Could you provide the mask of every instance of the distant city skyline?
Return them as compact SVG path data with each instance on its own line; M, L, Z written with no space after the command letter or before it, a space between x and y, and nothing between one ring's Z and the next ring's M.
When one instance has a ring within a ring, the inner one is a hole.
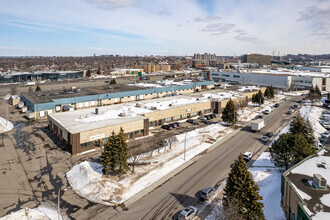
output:
M258 53L271 55L274 50L276 55L295 54L301 53L318 54L330 53L330 0L324 0L201 0L72 0L68 1L32 0L28 1L14 0L0 0L0 56L88 56L106 54L115 54L136 56L153 55L187 55L191 56L195 53L209 53L221 56L237 56L248 53Z

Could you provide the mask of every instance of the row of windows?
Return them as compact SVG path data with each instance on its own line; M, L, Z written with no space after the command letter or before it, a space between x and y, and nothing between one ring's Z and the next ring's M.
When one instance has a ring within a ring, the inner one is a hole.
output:
M240 76L236 75L232 76L235 78L240 78Z
M226 77L230 77L230 75L226 74L222 74L222 76Z
M171 117L163 119L163 120L158 120L158 122L156 121L151 121L149 122L149 126L151 127L159 125L163 124L162 123L162 121L166 122L165 123L178 120L187 118L191 116L197 116L198 114L202 115L201 114L211 113L211 109L205 109L207 110L203 110L199 112L186 113L181 115L175 116L172 118Z

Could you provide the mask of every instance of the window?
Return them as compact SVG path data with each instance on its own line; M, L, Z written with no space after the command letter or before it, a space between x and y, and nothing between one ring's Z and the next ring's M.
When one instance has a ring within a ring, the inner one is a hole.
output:
M197 112L193 112L192 115L195 116L197 115Z
M182 114L182 118L187 118L188 115L186 114Z
M211 111L211 109L207 109L206 108L205 113L210 113Z
M179 116L175 116L174 115L173 120L179 120L180 119L180 115Z
M296 217L294 212L290 209L289 220L296 220Z
M165 118L164 121L167 122L173 121L172 120L172 118Z
M235 78L240 78L240 76L236 75L232 76Z
M227 74L222 74L223 77L231 77Z
M85 143L84 143L80 145L80 148L83 149L90 148L91 147L91 143L89 142Z

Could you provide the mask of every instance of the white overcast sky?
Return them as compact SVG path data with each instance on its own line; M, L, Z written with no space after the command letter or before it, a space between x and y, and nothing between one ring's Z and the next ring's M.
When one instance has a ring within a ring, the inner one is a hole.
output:
M219 55L239 55L247 53L256 53L271 54L274 50L276 55L304 53L317 54L330 53L330 0L162 0L0 0L0 56L42 55L47 56L59 55L70 56L81 56L97 54L148 55L193 55L193 53L215 53Z

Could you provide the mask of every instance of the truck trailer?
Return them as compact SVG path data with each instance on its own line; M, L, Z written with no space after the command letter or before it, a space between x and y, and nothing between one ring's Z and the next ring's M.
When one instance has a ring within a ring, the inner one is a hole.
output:
M265 124L263 119L258 119L254 121L251 123L251 130L256 132L261 130L261 129L265 127Z

